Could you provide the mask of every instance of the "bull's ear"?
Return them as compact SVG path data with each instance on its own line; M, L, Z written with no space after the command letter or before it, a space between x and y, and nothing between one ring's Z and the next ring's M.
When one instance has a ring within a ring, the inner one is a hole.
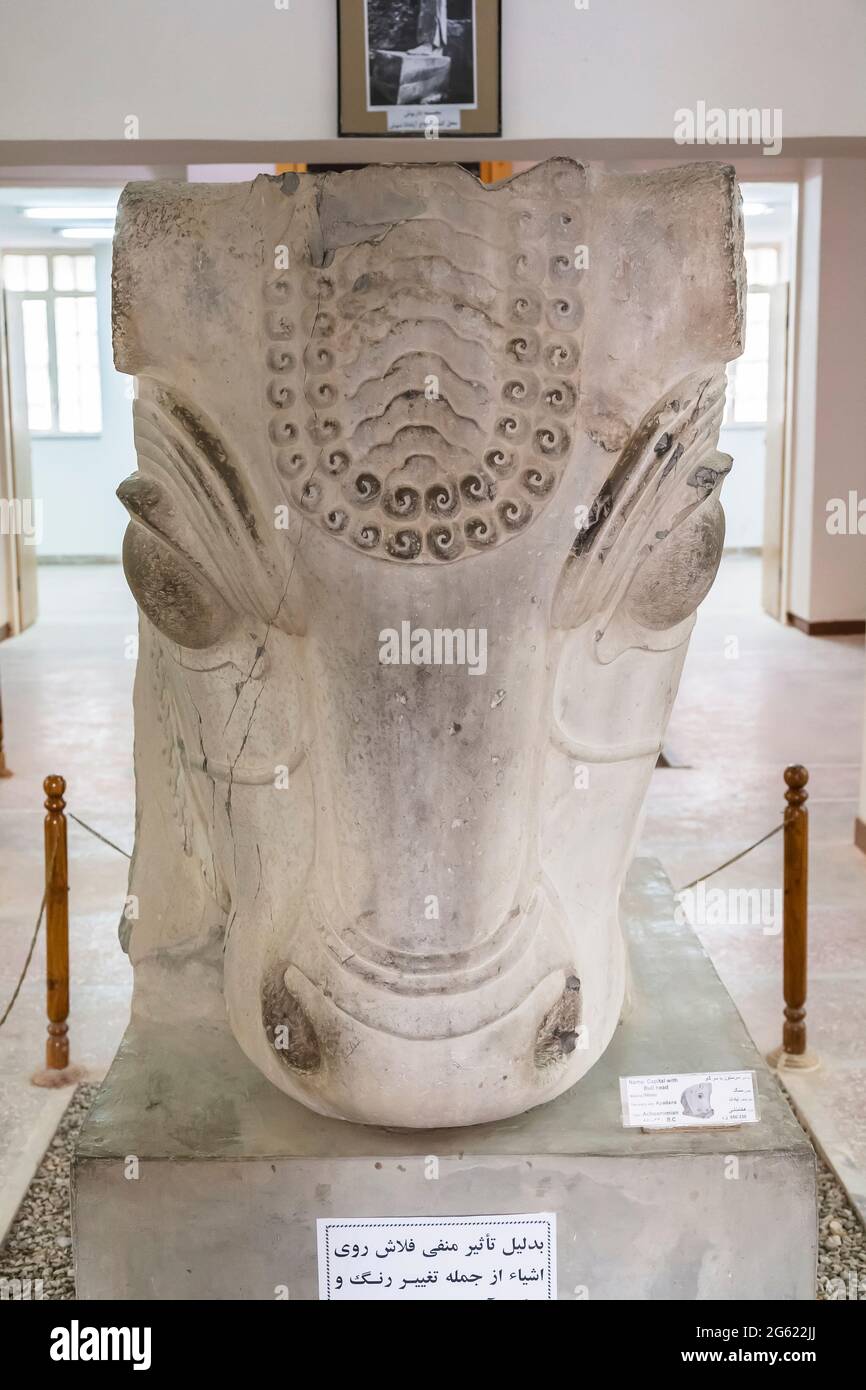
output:
M232 613L201 567L184 547L184 528L165 489L158 481L136 474L119 485L118 496L132 518L124 537L123 563L127 581L142 612L166 637L184 647L196 649L207 647L219 641L231 624Z

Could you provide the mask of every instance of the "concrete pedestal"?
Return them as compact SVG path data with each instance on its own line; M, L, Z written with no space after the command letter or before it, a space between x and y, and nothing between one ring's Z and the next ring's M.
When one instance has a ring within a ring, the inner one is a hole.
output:
M272 1299L287 1286L291 1300L317 1299L316 1218L557 1213L559 1295L563 1299L813 1299L816 1253L816 1188L814 1151L747 1035L735 1008L690 927L675 925L671 888L655 862L643 860L632 869L623 906L632 966L632 1002L603 1058L578 1085L552 1103L510 1120L461 1130L393 1132L319 1117L277 1091L243 1055L226 1027L168 1028L133 1022L80 1135L73 1175L73 1209L78 1296L82 1299ZM755 1068L759 1083L761 1122L740 1129L647 1134L621 1126L619 1076Z

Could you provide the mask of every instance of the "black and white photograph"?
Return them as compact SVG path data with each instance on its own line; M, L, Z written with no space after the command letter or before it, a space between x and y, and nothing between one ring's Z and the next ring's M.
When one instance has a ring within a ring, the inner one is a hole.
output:
M474 109L476 104L475 0L365 0L365 31L368 79L368 110L376 111L395 106L447 106Z
M338 121L340 137L367 136L409 138L470 137L497 138L501 133L501 0L338 0Z

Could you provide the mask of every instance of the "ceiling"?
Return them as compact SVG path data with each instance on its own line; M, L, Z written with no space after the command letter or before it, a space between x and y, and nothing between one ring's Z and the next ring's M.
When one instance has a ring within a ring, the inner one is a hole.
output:
M794 227L794 212L797 187L796 183L780 182L763 183L744 181L741 185L744 207L745 235L747 243L774 242L786 243L792 235ZM770 210L759 215L750 214L749 208L753 206L766 208Z
M61 238L57 229L60 224L30 219L23 215L23 209L30 207L87 208L104 208L116 205L121 192L121 186L92 187L0 187L0 247L7 250L28 247L63 247L68 250L87 246L87 240ZM64 225L82 225L80 218Z

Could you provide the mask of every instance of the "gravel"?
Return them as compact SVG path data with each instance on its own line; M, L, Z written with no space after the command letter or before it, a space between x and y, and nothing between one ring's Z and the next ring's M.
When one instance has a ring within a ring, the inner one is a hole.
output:
M41 1297L53 1300L75 1300L73 1272L69 1190L70 1165L75 1141L98 1088L94 1085L80 1085L65 1113L0 1250L0 1280L17 1279L23 1281L42 1281ZM32 1284L31 1297L39 1297L39 1284Z
M97 1090L94 1085L79 1085L25 1197L4 1244L0 1248L0 1279L42 1280L42 1297L55 1300L75 1300L69 1203L69 1170L75 1140ZM845 1191L819 1157L819 1215L818 1300L834 1301L854 1299L866 1302L866 1231L849 1204Z
M819 1221L818 1298L822 1300L839 1301L854 1299L866 1302L866 1231L850 1206L847 1195L831 1171L819 1158Z

